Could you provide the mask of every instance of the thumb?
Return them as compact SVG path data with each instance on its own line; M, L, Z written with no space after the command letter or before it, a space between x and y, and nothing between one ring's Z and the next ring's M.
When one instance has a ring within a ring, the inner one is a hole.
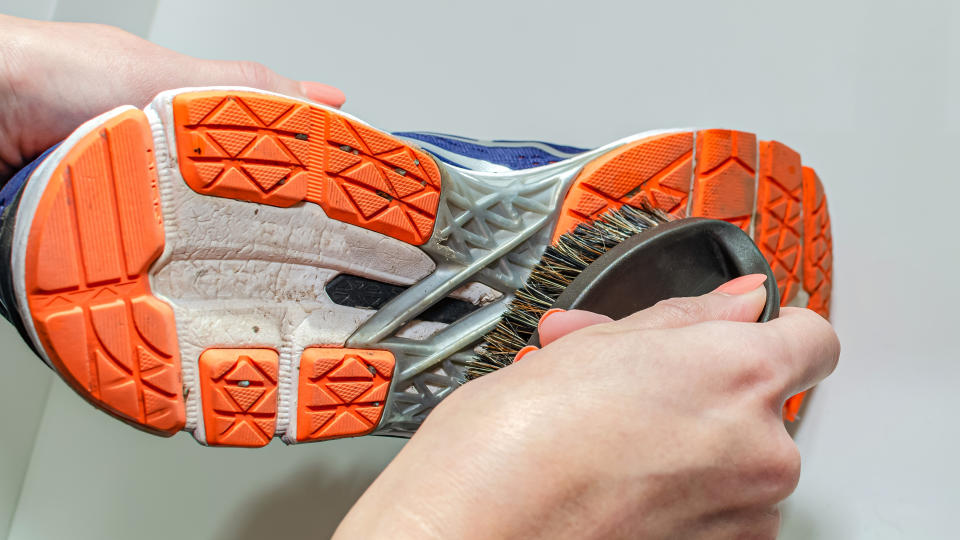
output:
M763 285L768 277L763 274L751 274L736 278L722 285L712 292L698 297L674 298L662 301L651 307L624 318L615 323L631 330L683 327L706 321L719 320L742 322L755 322L763 310L766 299L766 291Z
M598 324L608 323L613 321L610 317L601 314L583 310L573 310L551 309L542 316L538 325L539 340L542 346L546 346L564 336L580 329Z
M203 60L204 70L190 70L196 80L182 85L185 86L201 85L206 86L245 86L275 92L294 97L303 97L330 106L339 108L346 100L344 93L335 87L318 82L293 80L282 76L260 63L247 61L225 61Z

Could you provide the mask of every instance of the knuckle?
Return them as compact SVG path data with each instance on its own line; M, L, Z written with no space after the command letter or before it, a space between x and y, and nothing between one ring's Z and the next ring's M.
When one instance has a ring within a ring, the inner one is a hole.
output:
M722 369L728 376L733 389L745 391L754 396L759 395L767 389L771 392L778 392L784 378L782 364L779 359L777 347L758 334L734 335L728 327L714 334L711 343L717 343L728 338Z
M773 391L777 391L784 376L782 372L781 363L772 361L770 356L764 355L760 355L755 354L747 354L742 357L740 367L743 377L743 383L755 390L759 388L769 387Z
M795 443L785 434L781 437L776 438L776 442L767 450L765 458L760 461L757 472L763 486L761 490L765 502L775 503L784 499L794 491L799 481L801 470L801 458L799 450Z
M777 327L777 331L771 334L773 352L780 355L795 365L815 363L824 376L832 372L839 362L840 346L839 339L831 324L825 319L816 313L808 309L798 309L786 319L791 323Z
M815 334L821 337L822 354L826 357L829 362L829 372L832 372L836 367L838 363L841 349L839 338L831 324L825 319L814 312L807 310L808 316L812 318L812 323L816 329Z
M243 80L247 81L247 84L258 88L270 86L274 77L273 72L266 66L258 62L250 61L237 61L237 67Z
M775 506L767 508L760 509L746 532L742 537L763 540L773 540L777 538L779 534L781 519L780 509Z
M703 304L692 298L670 298L659 302L655 304L654 309L661 314L664 319L673 321L700 320L703 316L705 312L705 308Z
M789 319L794 321L794 326L801 330L807 335L815 340L824 346L825 350L835 355L839 355L840 349L840 343L837 335L832 325L829 321L810 309L802 308L785 308L790 316Z
M797 329L792 325L765 327L761 337L755 345L755 358L761 369L765 369L769 376L767 382L781 383L791 378L792 372L796 369L802 359L803 353L798 346L801 342L796 339Z

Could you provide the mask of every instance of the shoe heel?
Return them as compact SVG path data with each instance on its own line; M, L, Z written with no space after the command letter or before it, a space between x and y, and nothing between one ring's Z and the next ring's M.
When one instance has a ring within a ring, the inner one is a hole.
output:
M151 293L147 269L162 254L165 242L151 132L143 111L125 110L106 120L73 143L48 177L32 178L41 190L35 209L20 208L18 223L26 212L32 213L25 247L23 284L29 309L29 318L42 350L61 377L89 402L134 426L160 435L171 435L184 427L185 413L176 330L172 308Z

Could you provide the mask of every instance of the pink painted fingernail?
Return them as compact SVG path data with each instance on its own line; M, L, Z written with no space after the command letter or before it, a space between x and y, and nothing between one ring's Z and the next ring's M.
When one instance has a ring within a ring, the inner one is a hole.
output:
M565 309L557 308L552 308L544 313L539 320L538 326L543 324L548 317L557 313L561 313L566 311Z
M712 292L728 295L741 295L755 290L765 282L768 277L764 274L751 274L736 278L725 283Z
M302 93L309 99L338 108L343 105L346 99L345 94L339 89L335 87L321 83L309 81L301 81L300 86Z
M520 361L523 357L532 352L540 349L535 346L529 345L524 347L517 352L513 361L515 363Z

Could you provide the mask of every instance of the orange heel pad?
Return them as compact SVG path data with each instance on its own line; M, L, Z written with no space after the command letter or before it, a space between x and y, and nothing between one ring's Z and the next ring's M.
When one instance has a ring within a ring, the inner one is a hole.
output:
M152 295L147 275L148 268L163 252L164 238L152 138L147 120L142 111L126 111L112 118L76 143L54 170L36 208L26 247L25 283L32 320L43 349L57 371L85 399L125 421L152 432L169 436L182 428L185 420L178 346L172 308Z
M327 348L313 347L305 350L301 358L299 374L296 441L311 441L362 435L372 432L380 421L393 374L395 362L393 354L388 351L338 348Z
M258 447L267 445L275 434L277 410L278 353L272 349L209 349L200 354L199 365L206 443L212 446Z
M411 244L422 245L432 235L441 188L440 170L427 154L384 133L332 111L291 99L248 92L205 91L180 94L173 99L173 106L180 170L187 184L198 193L283 207L305 201L317 204L332 218L378 232Z

